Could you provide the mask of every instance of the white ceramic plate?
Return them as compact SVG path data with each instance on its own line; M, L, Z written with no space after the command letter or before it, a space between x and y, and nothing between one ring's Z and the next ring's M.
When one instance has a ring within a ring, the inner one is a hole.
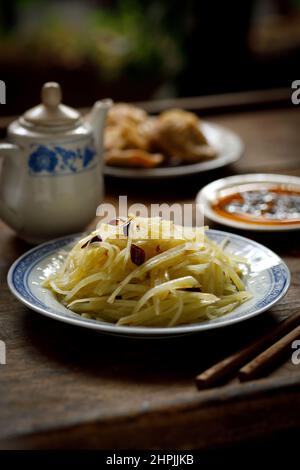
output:
M250 183L257 183L280 184L292 187L300 191L300 178L286 175L266 174L247 174L228 177L217 180L205 186L198 194L196 198L197 207L207 218L215 222L232 227L245 230L274 232L275 231L281 231L300 230L300 223L284 224L285 225L274 224L270 225L261 223L257 224L253 222L249 223L236 220L225 217L215 212L212 206L219 198L222 191L232 189L239 186Z
M216 158L197 163L186 165L160 167L151 169L114 167L106 165L104 168L104 175L122 178L136 178L140 179L149 178L165 178L190 175L219 168L235 162L241 157L244 151L244 146L240 138L233 132L219 125L203 122L201 127L210 144L217 150L218 154Z
M11 267L8 274L8 284L11 291L20 301L33 310L51 318L68 323L116 335L139 337L154 337L171 336L194 333L222 327L249 319L268 309L280 300L287 292L290 282L290 273L285 263L274 253L265 247L253 241L237 235L219 231L210 230L206 233L214 240L219 243L225 238L229 239L226 249L240 256L244 256L249 260L251 267L251 272L245 279L247 287L253 294L253 298L242 305L228 315L196 324L170 327L166 328L118 326L100 321L83 318L67 309L58 302L51 292L41 286L41 282L45 276L45 270L62 259L61 251L70 249L78 236L65 237L47 242L34 248L19 258Z

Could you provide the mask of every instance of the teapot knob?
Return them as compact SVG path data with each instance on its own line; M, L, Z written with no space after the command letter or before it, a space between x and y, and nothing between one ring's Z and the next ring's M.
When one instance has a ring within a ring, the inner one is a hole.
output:
M62 93L60 85L56 82L48 82L43 85L41 94L42 102L46 107L53 108L57 108L61 102L62 100Z
M41 93L42 104L30 109L24 114L22 119L25 121L25 124L33 125L41 127L50 128L50 127L58 129L66 126L71 127L77 126L80 122L80 112L61 103L62 99L62 92L59 83L55 82L48 82L43 85Z

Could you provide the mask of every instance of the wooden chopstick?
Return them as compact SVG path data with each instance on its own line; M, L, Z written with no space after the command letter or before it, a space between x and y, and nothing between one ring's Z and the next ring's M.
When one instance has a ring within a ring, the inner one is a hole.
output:
M231 375L241 367L271 344L300 324L300 311L298 311L272 328L268 334L237 352L222 360L198 375L197 375L195 379L197 387L199 390L211 387L220 382L224 379Z
M291 343L296 339L300 337L300 325L294 329L256 357L254 359L239 370L238 375L239 379L243 382L258 378L267 370L269 370L276 365L279 361L291 347Z

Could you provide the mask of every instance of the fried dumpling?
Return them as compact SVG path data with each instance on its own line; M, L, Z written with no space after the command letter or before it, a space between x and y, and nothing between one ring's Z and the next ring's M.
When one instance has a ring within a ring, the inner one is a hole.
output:
M128 122L134 124L138 124L146 120L148 116L146 112L140 108L130 104L120 103L113 105L108 112L107 121L107 126L123 124L124 122Z
M117 149L113 149L106 152L104 156L106 164L112 166L130 167L143 168L153 168L161 164L164 158L163 155L159 154L150 153L140 149L129 149L121 150Z
M195 114L178 109L162 112L156 122L155 128L152 137L152 145L159 151L169 157L178 157L183 160L189 162L194 162L216 157L216 150L210 146L205 136L201 130L201 122Z

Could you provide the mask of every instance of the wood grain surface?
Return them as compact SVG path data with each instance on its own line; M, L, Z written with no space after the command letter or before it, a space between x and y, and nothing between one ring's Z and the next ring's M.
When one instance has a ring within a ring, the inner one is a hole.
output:
M263 379L241 384L234 378L222 386L206 391L197 391L193 380L195 375L222 358L262 335L274 324L300 308L300 248L299 233L264 235L244 232L241 233L267 245L283 257L292 272L292 285L286 297L268 312L243 324L229 327L225 330L167 340L131 340L107 336L45 318L21 305L7 290L6 276L11 263L30 247L17 238L11 230L1 222L0 230L0 339L7 343L7 365L0 365L0 447L5 448L190 448L209 449L270 435L280 431L300 428L300 366L293 365L289 356L279 368ZM286 108L210 116L211 121L226 126L239 134L246 144L246 155L231 168L162 183L106 181L106 200L115 203L118 194L127 194L130 202L153 202L174 201L182 203L193 201L198 190L208 182L225 175L250 172L274 172L300 176L300 108Z

